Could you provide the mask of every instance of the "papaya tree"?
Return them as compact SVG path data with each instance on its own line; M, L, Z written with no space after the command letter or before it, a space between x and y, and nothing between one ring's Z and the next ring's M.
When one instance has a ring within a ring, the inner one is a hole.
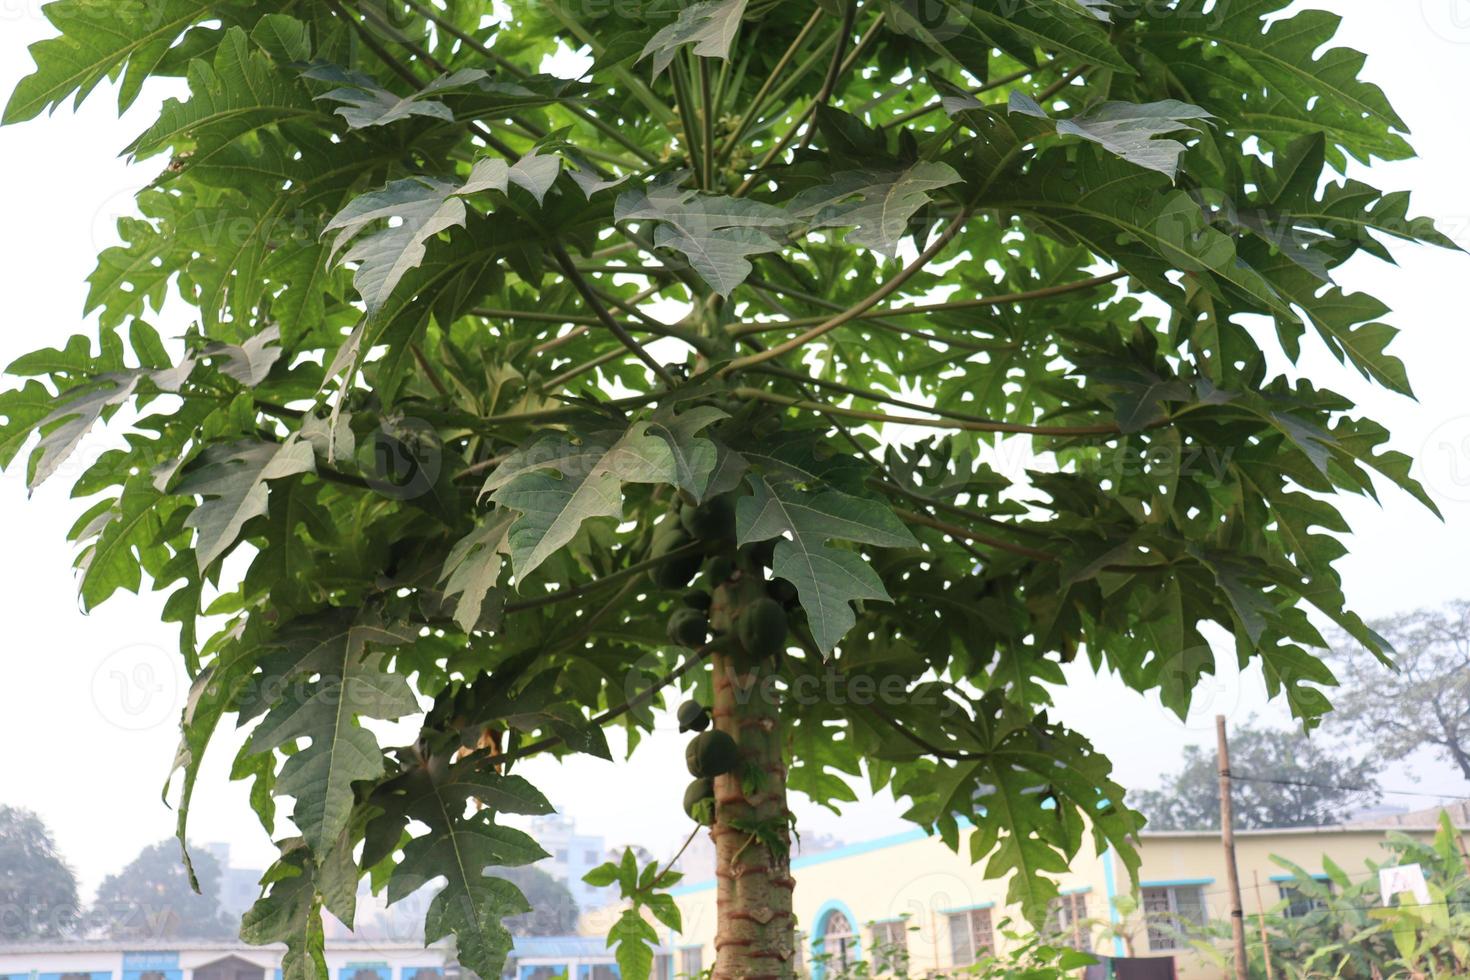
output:
M58 473L97 423L111 420L121 443L73 464L80 601L90 608L122 591L161 590L192 680L172 787L182 841L201 758L217 734L241 728L235 767L267 832L290 820L243 937L288 944L287 977L322 975L322 910L350 923L360 878L394 901L428 887L427 940L451 937L466 969L497 976L525 898L493 869L530 864L545 852L503 818L553 808L524 775L526 760L583 753L612 761L606 730L620 728L631 751L675 702L692 740L687 808L717 842L719 977L780 977L795 970L789 793L839 809L862 783L906 801L908 818L968 853L1037 922L1081 847L1111 848L1129 868L1140 823L1102 756L1047 705L1076 658L1181 712L1220 656L1261 667L1269 687L1308 726L1329 709L1320 624L1331 623L1386 660L1391 652L1348 608L1334 563L1345 552L1335 495L1397 484L1433 508L1382 427L1290 364L1311 345L1393 392L1411 393L1381 302L1333 279L1346 260L1396 239L1452 246L1407 200L1345 176L1349 164L1409 157L1404 126L1353 50L1330 46L1338 19L1273 0L57 0L43 8L59 36L41 41L4 114L14 124L91 95L105 81L126 109L152 77L183 82L126 152L156 175L97 262L86 304L99 329L16 360L0 404L0 464L24 466L30 487ZM647 971L651 916L676 924L667 871L626 861L596 873L635 904L610 937L630 975ZM149 323L167 303L188 304L192 326L165 337ZM411 744L384 744L387 719L419 727Z

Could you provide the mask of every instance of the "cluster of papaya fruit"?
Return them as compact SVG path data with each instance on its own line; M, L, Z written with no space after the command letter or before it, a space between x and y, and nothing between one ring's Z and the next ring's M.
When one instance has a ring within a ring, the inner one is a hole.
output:
M705 706L694 700L683 702L677 712L681 732L697 732L686 747L686 765L694 779L685 790L684 807L686 814L699 823L708 826L714 823L714 777L734 771L740 763L740 753L735 740L725 732L710 728L711 718Z
M783 579L764 581L764 570L771 564L775 540L735 548L735 508L731 496L720 496L702 504L683 504L676 520L662 525L653 540L651 557L675 556L655 566L650 574L655 585L664 590L684 590L667 623L667 636L676 645L698 650L710 640L713 591L744 574L765 585L756 595L735 588L725 599L740 604L729 612L730 638L724 649L749 665L778 658L786 649L789 608L797 603L796 589ZM684 795L684 811L697 822L708 826L714 823L714 778L738 770L741 752L733 736L711 727L711 716L705 705L690 699L678 708L679 731L696 733L686 747L686 764L693 779ZM725 631L715 629L717 642L725 638ZM701 576L700 587L689 587L697 575ZM703 549L689 547L697 542L705 544Z

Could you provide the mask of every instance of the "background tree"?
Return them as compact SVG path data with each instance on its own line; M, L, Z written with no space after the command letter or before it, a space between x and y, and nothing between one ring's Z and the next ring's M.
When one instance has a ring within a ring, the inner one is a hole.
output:
M494 874L516 886L524 896L531 911L505 919L505 923L513 935L536 936L562 936L575 934L578 930L579 910L574 897L568 887L544 871L535 867L494 868Z
M1230 733L1231 771L1236 776L1232 797L1239 828L1275 828L1331 825L1340 823L1345 815L1377 802L1382 798L1374 779L1375 765L1369 760L1352 761L1338 756L1300 732L1245 725ZM1182 769L1164 778L1161 789L1129 793L1130 802L1147 816L1149 830L1193 830L1219 827L1219 768L1214 748L1185 745Z
M243 931L252 942L286 941L288 980L322 972L320 908L350 923L357 878L368 874L392 902L444 878L426 916L429 940L454 933L460 960L481 976L497 975L525 896L485 868L532 864L545 851L499 816L552 809L521 772L528 756L582 752L612 760L603 729L621 726L633 745L680 687L695 699L687 811L714 827L719 893L717 977L786 975L794 961L787 793L840 808L854 776L909 802L908 818L968 851L1038 925L1086 835L1136 869L1131 812L1105 758L1048 712L1047 687L1076 656L1181 710L1214 662L1201 629L1215 623L1308 725L1329 708L1315 612L1382 653L1340 590L1337 493L1367 493L1387 478L1428 502L1383 429L1317 380L1269 372L1313 343L1390 390L1410 391L1380 302L1331 281L1354 255L1387 257L1383 237L1451 244L1395 194L1341 177L1349 162L1408 157L1403 125L1354 52L1330 46L1337 18L1270 0L1218 4L1087 0L716 0L635 4L397 0L56 0L44 9L63 36L40 43L4 119L28 120L113 78L124 106L150 76L182 76L188 87L128 149L158 171L90 281L100 331L10 365L26 382L0 396L0 465L22 457L30 486L50 478L95 422L128 407L126 439L78 476L80 590L85 607L144 584L165 590L194 686L182 724L179 837L204 750L220 725L250 726L235 765L268 832L285 797L295 826ZM646 975L654 931L638 908L677 929L667 874L629 858L601 874L634 904L612 935L628 980ZM199 316L183 337L161 338L147 320L175 289ZM412 744L382 747L365 719L417 720ZM1012 456L1003 438L1029 444L1046 464L1021 471ZM204 610L226 622L199 636Z
M71 932L78 918L79 902L75 875L60 855L47 828L35 813L18 807L0 805L0 942L14 942L30 939L56 939Z
M1368 651L1349 641L1339 644L1332 662L1342 682L1333 719L1334 726L1362 744L1385 762L1403 760L1424 747L1458 767L1466 779L1470 781L1470 602L1462 600L1448 604L1443 610L1417 610L1370 624L1394 648L1395 671L1385 674Z
M220 872L215 856L206 851L194 852L192 866L199 891L191 884L189 871L180 863L178 844L170 840L147 846L123 870L104 879L87 916L90 927L116 940L212 939L235 935L235 924L227 921L217 902Z

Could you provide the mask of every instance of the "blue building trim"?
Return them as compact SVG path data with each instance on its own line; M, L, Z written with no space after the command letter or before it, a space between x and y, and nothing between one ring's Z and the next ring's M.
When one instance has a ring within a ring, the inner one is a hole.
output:
M519 980L528 980L539 972L549 970L558 975L566 975L569 971L569 963L557 963L555 964L522 964L519 968Z
M178 970L179 966L179 956L178 952L152 951L144 952L124 952L122 967L124 975L146 971L157 971Z
M1119 930L1121 919L1116 900L1118 899L1115 869L1115 854L1113 846L1109 845L1103 854L1103 865L1109 921L1114 933L1113 941L1114 956L1120 958L1126 956L1126 947Z
M921 827L854 844L846 845L810 855L793 859L789 864L793 871L833 861L875 852L937 836ZM674 887L667 892L676 897L713 889L717 883L712 878ZM973 825L967 818L959 817L956 822L960 830L969 829Z
M1202 878L1166 879L1142 881L1139 883L1141 888L1191 887L1196 886L1205 886L1213 884L1215 879L1210 877Z
M824 980L826 972L826 965L816 959L824 955L824 941L822 935L825 931L828 919L835 913L840 913L845 917L853 929L852 958L854 962L861 961L862 957L860 926L860 921L848 906L840 900L834 899L824 902L813 918L814 926L811 936L812 972L813 980Z
M1089 893L1093 890L1091 885L1083 885L1059 889L1059 895L1084 895Z
M591 980L593 969L593 964L578 964L577 971L577 976L576 980ZM621 978L621 973L619 965L615 963L597 964L597 965L609 970L614 977Z
M1297 880L1297 876L1289 874L1280 874L1276 875L1271 875L1268 880L1274 884L1288 883ZM1324 873L1314 873L1309 876L1314 880L1320 882L1331 882L1330 876Z
M92 980L111 980L113 975L111 971L94 971L88 972L67 971L61 972L38 973L38 980L61 980L65 976L85 976Z
M358 974L365 971L373 974L380 980L393 980L391 969L385 961L374 961L372 962L349 962L339 969L338 974L339 980L355 980Z

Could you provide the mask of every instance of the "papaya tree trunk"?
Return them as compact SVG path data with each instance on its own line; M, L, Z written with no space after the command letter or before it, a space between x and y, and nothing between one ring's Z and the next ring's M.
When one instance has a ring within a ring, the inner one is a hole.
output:
M739 573L715 592L711 609L711 628L724 638L713 655L713 726L734 738L740 750L741 767L715 779L715 822L711 830L716 849L717 905L716 959L713 974L717 980L768 980L793 976L796 961L789 848L790 835L779 706L770 679L775 666L770 659L756 660L741 646L736 625L742 608L765 595L763 582L752 572Z

